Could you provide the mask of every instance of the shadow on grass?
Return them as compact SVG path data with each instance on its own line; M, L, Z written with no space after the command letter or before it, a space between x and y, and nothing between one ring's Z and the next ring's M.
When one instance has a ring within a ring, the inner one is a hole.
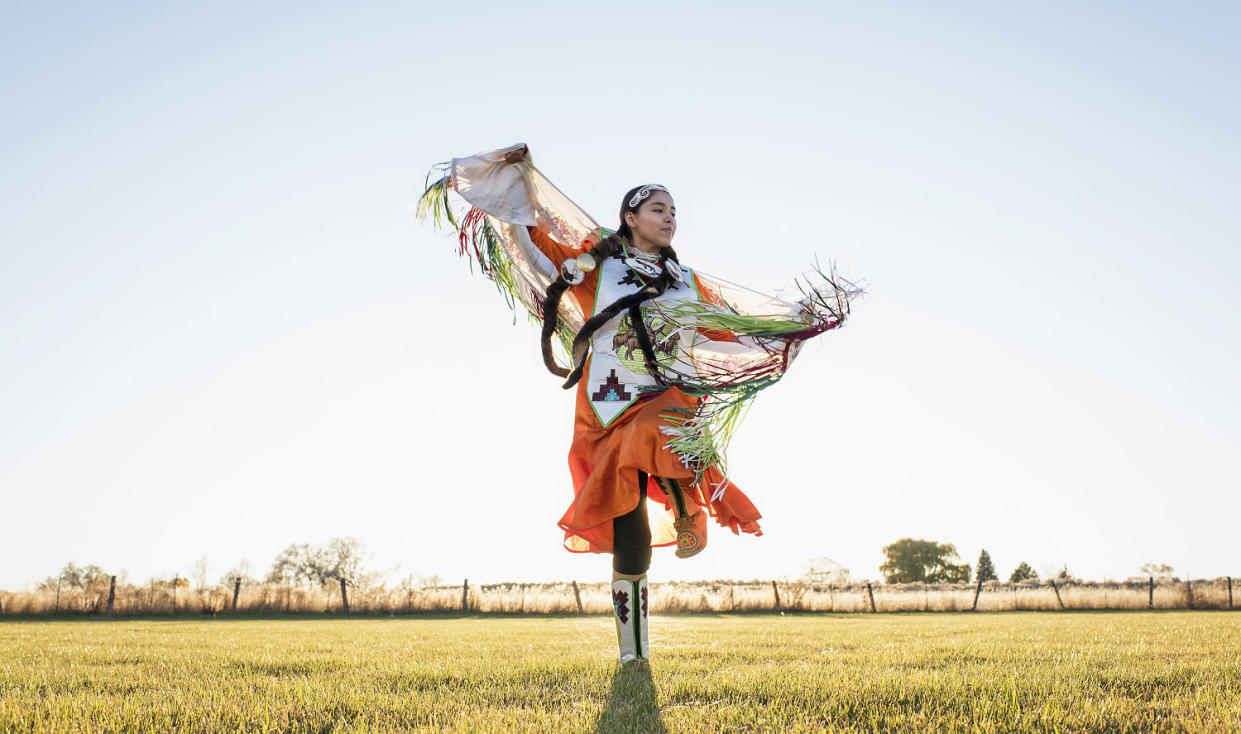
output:
M656 702L656 691L649 668L622 667L617 671L612 684L607 707L600 715L596 723L595 731L600 734L610 734L614 732L650 732L663 733L667 731L662 722Z

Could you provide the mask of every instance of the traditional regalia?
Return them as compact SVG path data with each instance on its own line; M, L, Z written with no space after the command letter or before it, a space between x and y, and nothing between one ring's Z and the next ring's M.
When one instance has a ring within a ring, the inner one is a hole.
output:
M594 221L536 169L523 144L444 163L419 202L419 214L450 224L458 232L460 255L472 257L514 308L520 305L542 327L544 363L576 393L573 439L568 458L575 496L559 521L567 551L620 553L618 534L641 509L642 539L649 560L649 547L676 545L679 557L695 555L705 545L709 518L737 533L761 534L758 509L729 478L723 450L753 396L782 377L805 340L841 326L859 289L820 268L798 280L799 298L788 300L761 294L681 265L669 247L657 255L643 252ZM647 585L644 577L613 581L613 598L622 660L647 658ZM634 211L660 185L637 188L627 206ZM471 207L463 215L453 210L448 191L457 192Z

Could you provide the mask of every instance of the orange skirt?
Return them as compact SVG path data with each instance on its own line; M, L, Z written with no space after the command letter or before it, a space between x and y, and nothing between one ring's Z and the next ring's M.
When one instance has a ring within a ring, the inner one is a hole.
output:
M699 484L690 487L694 474L668 446L660 428L669 423L661 414L670 409L693 407L698 402L675 387L633 405L605 428L576 428L569 456L569 464L576 496L558 524L565 532L564 547L571 552L611 553L613 546L612 519L636 509L640 496L638 473L681 480L690 514L697 512L696 528L705 540L709 516L738 535L742 531L758 536L762 533L757 521L762 517L749 499L714 467L708 468ZM673 504L656 482L648 479L647 500L663 507L651 507L649 513L653 546L675 545ZM713 502L709 498L718 493L721 483L725 483L723 494Z

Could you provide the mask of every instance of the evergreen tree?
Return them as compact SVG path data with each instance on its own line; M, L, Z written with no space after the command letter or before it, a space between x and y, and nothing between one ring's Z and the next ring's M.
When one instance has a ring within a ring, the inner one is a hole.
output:
M977 564L976 575L978 582L994 581L999 579L989 554L984 548L981 552Z
M1029 580L1037 581L1039 577L1036 571L1027 563L1023 561L1015 568L1010 577L1009 582L1014 583Z

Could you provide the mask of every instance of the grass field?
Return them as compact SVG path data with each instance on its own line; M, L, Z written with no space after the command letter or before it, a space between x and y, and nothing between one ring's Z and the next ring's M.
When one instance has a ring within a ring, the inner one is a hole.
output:
M404 729L506 731L686 731L960 730L983 731L1241 731L1241 614L1207 611L972 614L814 615L716 615L657 617L652 620L653 663L649 672L617 669L613 626L607 617L487 617L312 619L15 620L0 622L0 731L351 731Z

